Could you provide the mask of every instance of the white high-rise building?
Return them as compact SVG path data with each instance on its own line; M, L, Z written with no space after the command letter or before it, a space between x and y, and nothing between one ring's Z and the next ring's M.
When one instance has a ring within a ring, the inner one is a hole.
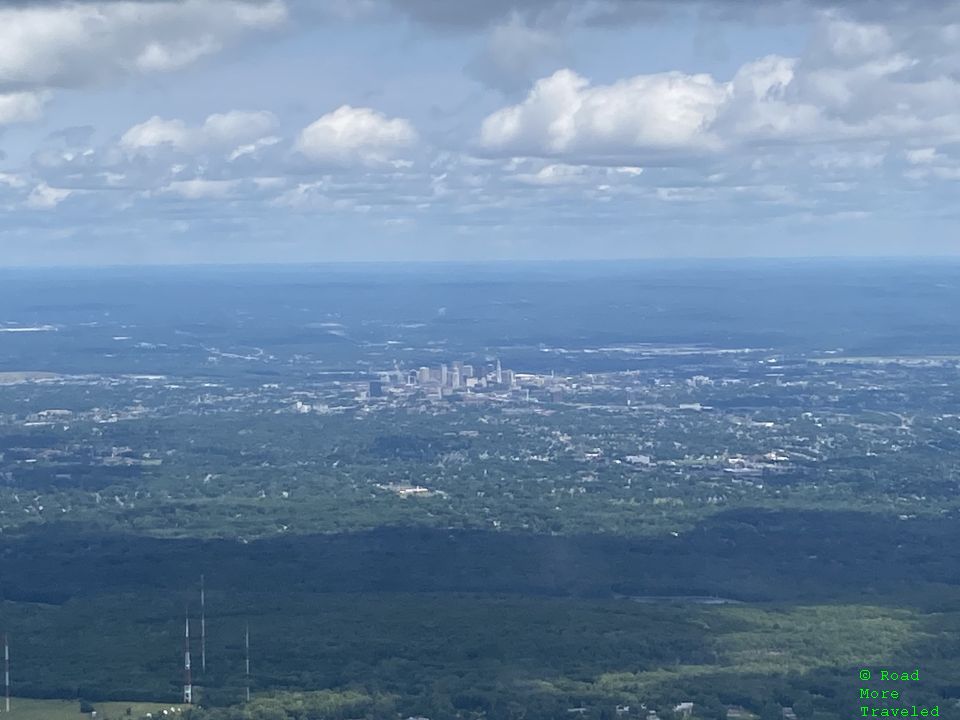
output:
M497 384L500 385L503 383L503 377L500 359L498 358L496 363L496 367L495 378Z
M448 369L446 364L441 364L440 369L440 382L442 386L447 386L448 382Z
M451 387L456 389L461 387L461 381L460 368L455 365L452 369L451 376Z

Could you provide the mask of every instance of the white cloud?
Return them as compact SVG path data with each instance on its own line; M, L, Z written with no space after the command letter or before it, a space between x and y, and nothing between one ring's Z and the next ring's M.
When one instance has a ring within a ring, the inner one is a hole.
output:
M97 2L65 2L18 5L0 7L0 124L35 120L41 115L48 89L88 87L124 76L180 69L235 42L244 35L278 26L286 20L288 10L283 0L156 0L148 3L135 0L104 0Z
M881 25L855 22L838 16L834 13L827 13L828 22L821 25L821 41L834 59L844 59L855 63L870 58L891 53L894 48L894 42L888 30Z
M252 1L236 0L161 0L145 3L132 0L53 4L0 8L0 89L5 85L44 87L75 87L97 82L107 77L135 72L168 70L179 68L219 49L245 33L274 27L285 21L288 9L281 0Z
M265 137L277 124L276 118L269 112L234 110L226 113L209 115L201 126L189 127L180 119L168 120L155 116L127 130L120 139L120 144L125 150L134 151L158 147L166 145L176 150L191 151L213 148L232 148L237 156L252 152L258 147L273 144L274 139ZM251 149L247 149L251 143L255 146Z
M182 149L187 146L190 134L185 124L180 120L166 120L154 115L148 120L132 127L126 131L120 140L120 145L126 149L133 150L168 145L177 149Z
M667 164L681 158L718 151L743 151L771 144L832 143L843 141L960 141L960 84L956 74L942 71L940 60L954 55L960 69L960 52L940 47L919 58L923 43L914 37L902 38L883 26L860 24L825 14L808 53L799 59L770 55L742 65L729 81L722 82L709 75L675 72L633 76L608 85L594 85L569 68L537 81L522 102L496 111L484 120L478 133L481 147L492 153L609 163L628 157L659 157Z
M25 187L27 183L24 178L16 174L0 172L0 184L4 185L10 188L20 188Z
M0 93L0 126L7 124L32 121L37 119L41 116L44 106L48 99L48 93L42 92L15 92L13 93Z
M583 183L586 179L583 167L563 164L550 164L543 167L534 173L520 173L515 176L517 180L531 185L546 186Z
M936 148L930 147L908 150L904 153L908 162L913 165L927 165L945 158L937 152Z
M741 139L754 140L796 138L810 135L824 124L820 108L813 104L805 102L791 95L791 85L795 82L797 60L776 56L768 56L742 66L728 85L728 96L716 129L729 143Z
M296 143L296 150L309 159L322 163L375 165L385 163L396 157L399 152L417 142L417 133L409 121L399 118L391 119L369 108L356 108L345 105L323 116L302 130Z
M282 177L272 177L266 176L264 177L255 177L251 179L257 189L264 190L274 190L282 188L287 185L287 179Z
M274 129L277 123L276 119L271 113L263 111L253 112L235 110L221 114L214 114L207 117L200 131L203 137L212 142L222 144L232 144L243 141L262 138Z
M522 23L507 12L489 24L491 49L502 51L500 70L522 79L523 93L475 126L483 153L470 154L458 132L497 96L456 80L469 47L451 67L425 70L432 82L421 90L394 83L383 96L384 107L416 107L447 153L419 140L411 121L364 107L343 106L297 132L280 135L281 122L268 112L237 111L176 117L165 110L167 80L144 90L140 123L104 142L104 129L49 134L35 151L19 147L3 165L10 175L0 177L3 201L10 208L53 207L69 194L70 224L151 225L162 232L188 215L190 237L204 237L205 229L243 233L258 226L268 235L311 234L315 221L368 216L374 228L414 221L427 230L453 227L560 228L579 223L631 232L640 223L657 220L677 224L742 226L800 211L822 219L872 210L881 215L936 202L935 183L960 178L953 155L960 132L960 52L897 27L865 26L826 15L807 53L761 56L723 75L676 71L591 81L570 69L551 74L564 41L558 25L524 15ZM109 60L101 75L82 67L78 76L38 74L65 84L97 81L116 73L138 74L172 69L228 45L230 34L189 31L180 46L177 33L156 32L135 48L124 45L122 61ZM375 97L377 89L361 72L318 86L324 97L341 87L353 97ZM268 93L270 101L297 114L312 106L289 102L299 86L291 75L290 85ZM257 74L279 71L294 58L278 52ZM610 70L618 44L590 65ZM443 43L416 60L450 48ZM27 222L47 222L32 212ZM325 111L313 112L295 130ZM183 91L204 93L195 83ZM509 76L496 85L509 90ZM199 72L196 83L213 77Z
M867 150L854 152L839 150L835 150L816 155L811 161L811 165L817 168L828 170L863 170L875 168L881 165L886 157L884 152L873 150Z
M212 180L200 178L195 178L188 180L171 182L160 191L160 192L174 194L189 200L208 199L223 199L233 194L241 182L237 180Z
M543 187L582 186L602 184L607 189L611 188L608 183L622 183L641 176L644 172L643 168L631 166L607 167L599 167L588 165L573 165L561 163L552 163L542 164L542 161L534 161L534 167L529 169L522 167L527 163L512 161L503 168L513 179L527 185Z
M238 146L228 157L231 162L243 157L256 154L261 149L273 146L281 142L281 138L274 136L267 136L259 139L254 142Z
M157 72L177 70L190 64L207 55L213 54L222 48L221 42L209 35L184 42L150 42L136 58L135 64L138 69L144 72Z
M34 209L53 209L73 193L68 189L52 187L42 181L32 189L26 201L27 206Z
M525 100L517 105L500 110L486 118L481 129L481 144L489 150L549 155L572 153L591 155L609 155L628 150L633 151L716 147L717 139L709 133L709 128L727 98L727 89L705 74L691 75L675 72L636 76L608 86L591 86L589 81L570 70L562 70L537 82Z
M954 181L960 179L960 163L954 158L933 147L925 147L905 150L903 155L910 167L904 173L907 178L913 180L925 180L932 179L946 181Z

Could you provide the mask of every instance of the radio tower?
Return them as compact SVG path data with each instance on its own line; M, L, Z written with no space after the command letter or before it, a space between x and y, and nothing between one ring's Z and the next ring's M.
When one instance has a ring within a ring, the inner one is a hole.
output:
M206 671L206 636L205 613L205 576L201 574L200 603L201 601L201 668L204 675Z
M5 693L5 709L6 713L10 713L10 707L11 703L10 698L10 677L9 662L10 658L8 636L4 633L4 659Z
M246 682L245 699L249 704L250 698L250 654L249 631L249 625L247 623L245 633L245 674Z
M185 629L184 674L183 703L188 705L192 704L192 689L191 666L190 641L190 624L188 612L186 616Z

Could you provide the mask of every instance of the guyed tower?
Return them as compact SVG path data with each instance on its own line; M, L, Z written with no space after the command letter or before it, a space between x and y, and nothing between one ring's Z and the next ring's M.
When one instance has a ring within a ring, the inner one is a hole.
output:
M184 658L184 674L183 703L188 705L192 704L192 687L191 664L190 641L190 624L189 615L187 612L185 620L185 635Z
M245 630L245 680L246 684L245 691L245 701L249 703L251 698L250 691L250 652L249 629L249 623L247 623Z
M5 712L9 714L11 710L10 683L10 662L9 641L6 632L4 635L4 668L5 690Z
M201 667L202 673L206 674L206 633L205 610L205 576L201 574L200 581L200 592L201 614L200 623L201 621Z

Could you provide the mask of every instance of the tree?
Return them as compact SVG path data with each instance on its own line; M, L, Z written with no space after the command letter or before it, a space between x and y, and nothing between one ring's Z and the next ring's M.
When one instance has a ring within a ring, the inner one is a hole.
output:
M777 704L773 702L767 702L762 707L760 713L760 720L783 720L782 708Z

